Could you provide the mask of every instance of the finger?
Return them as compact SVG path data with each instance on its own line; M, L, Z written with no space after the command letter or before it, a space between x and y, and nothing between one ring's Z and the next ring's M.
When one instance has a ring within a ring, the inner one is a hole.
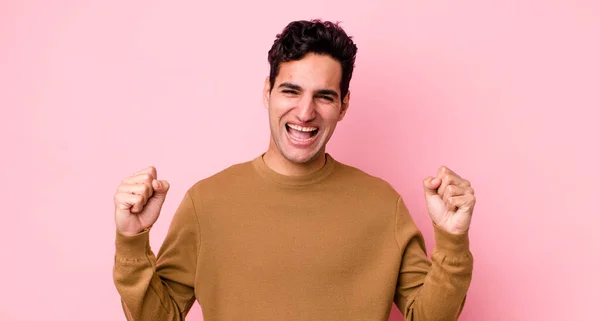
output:
M437 195L437 187L438 189L440 183L442 181L429 176L423 180L423 185L426 195Z
M123 181L119 186L120 189L122 185L123 186L132 186L136 185L143 189L147 189L149 192L148 197L150 197L154 192L152 185L152 179L148 177L141 177L133 178L135 177L131 177L123 180ZM148 175L146 174L139 174L142 175Z
M157 177L157 171L155 167L153 166L149 166L145 168L140 170L130 176L136 176L140 174L148 174L152 176L155 180Z
M463 195L468 194L473 194L474 190L470 187L463 186L457 185L450 185L446 187L446 188L443 195L442 194L442 199L445 201L450 197Z
M169 191L170 185L167 180L155 180L153 181L152 182L152 186L153 188L155 193L164 194Z
M461 178L458 174L448 167L446 166L441 166L438 170L438 175L442 175L446 174L451 175L456 177Z
M469 181L463 178L455 172L449 168L445 166L442 166L438 171L438 176L441 177L445 175L448 175L452 177L452 183L456 185L463 186L471 186Z
M142 211L144 204L144 200L141 195L126 193L119 193L115 195L115 201L116 205L119 210L125 210L129 209L131 213L138 213Z
M153 189L147 184L122 184L118 187L117 192L120 193L127 193L139 195L143 196L146 200L151 197L153 193Z
M467 186L468 181L462 179L462 178L447 167L443 166L439 168L437 178L441 179L442 183L440 185L438 189L438 195L444 195L446 187L449 185Z
M151 183L155 178L149 173L140 173L135 175L127 177L123 179L122 184L148 184L151 188Z
M462 195L449 197L446 203L447 206L451 206L455 208L473 208L474 205L476 201L475 196L472 194L466 194Z

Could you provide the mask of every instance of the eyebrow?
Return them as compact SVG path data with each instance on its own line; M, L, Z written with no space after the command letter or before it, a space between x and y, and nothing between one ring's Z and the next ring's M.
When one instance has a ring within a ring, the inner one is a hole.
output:
M288 82L283 82L277 87L279 88L283 87L299 91L302 91L302 87L296 84L295 84ZM327 89L320 89L315 93L322 95L328 95L333 96L338 99L338 94L335 90Z

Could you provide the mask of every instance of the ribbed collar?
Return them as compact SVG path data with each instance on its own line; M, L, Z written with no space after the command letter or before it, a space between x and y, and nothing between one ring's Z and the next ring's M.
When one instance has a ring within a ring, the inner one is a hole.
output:
M325 165L318 170L308 175L294 176L287 176L276 172L269 167L268 167L263 158L264 153L253 159L252 163L255 168L259 173L259 174L275 183L287 186L298 187L310 185L320 182L333 172L336 162L330 154L325 154L326 158Z

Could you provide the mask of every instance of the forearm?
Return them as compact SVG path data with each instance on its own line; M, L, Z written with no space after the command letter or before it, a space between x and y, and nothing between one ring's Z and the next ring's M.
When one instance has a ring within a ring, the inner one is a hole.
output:
M424 279L422 285L408 297L404 314L407 321L456 320L462 311L472 276L473 264L473 258L469 248L468 234L458 235L449 234L435 227L436 246L431 255L432 261L431 268Z
M122 236L117 231L115 261L113 273L115 285L121 297L123 308L128 320L155 320L168 321L183 320L184 316L182 312L187 307L179 307L171 296L167 286L156 272L156 259L149 246L148 232L144 232L134 236Z

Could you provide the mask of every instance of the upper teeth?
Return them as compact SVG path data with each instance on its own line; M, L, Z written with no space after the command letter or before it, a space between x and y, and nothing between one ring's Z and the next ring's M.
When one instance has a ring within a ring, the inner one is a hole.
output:
M318 129L315 127L304 127L291 124L288 124L289 127L295 130L307 132L312 131L314 131Z

